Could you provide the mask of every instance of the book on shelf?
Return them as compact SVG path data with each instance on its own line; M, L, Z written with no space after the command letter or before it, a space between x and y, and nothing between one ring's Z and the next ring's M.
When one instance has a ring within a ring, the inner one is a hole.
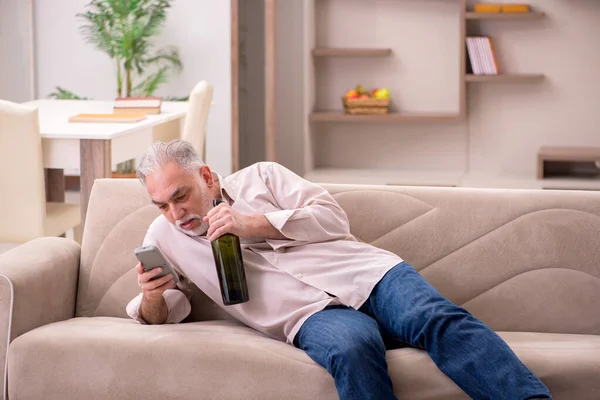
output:
M94 113L90 114L79 114L69 117L69 122L76 122L99 123L133 123L141 121L147 118L144 113L137 113L131 114L119 113L101 114Z
M475 36L471 37L467 37L466 42L469 65L466 70L471 71L475 75L499 75L499 70L496 55L493 47L491 38L486 36Z
M527 4L511 4L489 3L476 3L474 6L474 12L479 13L526 13L530 12L530 6Z
M128 97L124 98L120 97L120 98L115 99L113 107L115 113L125 113L129 114L133 113L154 114L160 113L162 104L162 97Z
M531 7L527 4L503 4L502 7L501 11L504 13L527 13L531 12Z

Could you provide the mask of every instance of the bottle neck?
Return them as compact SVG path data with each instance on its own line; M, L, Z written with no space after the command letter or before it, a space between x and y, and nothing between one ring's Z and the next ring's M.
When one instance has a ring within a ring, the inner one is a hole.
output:
M225 202L226 201L222 198L217 198L213 200L213 206L216 207L220 204Z
M231 233L225 233L215 240L216 241L217 241L221 238L225 238L229 237L230 238L238 238L237 236ZM213 200L213 206L216 207L220 204L223 203L225 203L225 199L221 198L218 198Z

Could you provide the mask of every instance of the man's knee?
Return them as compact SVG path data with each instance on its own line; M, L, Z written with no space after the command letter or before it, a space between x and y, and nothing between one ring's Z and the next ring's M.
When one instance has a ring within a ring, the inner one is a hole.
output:
M378 330L371 330L367 332L358 332L352 335L343 335L331 344L328 354L328 361L332 369L335 370L342 366L346 367L363 363L366 357L385 357L385 346L382 338Z
M473 316L465 309L447 301L443 306L437 307L426 312L420 315L415 315L410 336L410 342L419 347L425 348L427 343L432 337L444 332L454 329L465 321L469 321L474 320Z

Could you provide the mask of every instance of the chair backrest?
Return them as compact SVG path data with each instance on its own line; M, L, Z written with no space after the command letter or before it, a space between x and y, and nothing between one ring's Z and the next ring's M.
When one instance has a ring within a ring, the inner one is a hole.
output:
M213 96L213 87L205 81L200 81L193 89L189 97L188 112L185 121L182 135L182 139L190 142L200 157L206 162L205 146L206 148L206 128L212 100Z
M422 276L453 302L463 306L496 330L592 334L600 334L600 316L597 305L600 280L600 192L541 191L350 185L323 185L347 213L352 233L359 239L395 253L417 268ZM138 294L133 249L140 244L150 223L159 213L138 180L103 179L95 181L90 200L83 241L77 308L77 316L126 316L125 305ZM191 320L229 318L228 314L198 290L193 295Z
M46 212L45 188L41 138L39 127L38 110L33 107L0 100L0 209L2 213L0 225L0 242L24 242L44 235L44 224Z

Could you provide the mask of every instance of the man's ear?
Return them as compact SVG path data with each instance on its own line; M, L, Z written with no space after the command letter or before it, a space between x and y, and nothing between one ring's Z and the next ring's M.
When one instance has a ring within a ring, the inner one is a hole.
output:
M201 177L207 185L208 188L212 188L214 185L214 181L213 177L212 172L208 166L206 165L202 165L204 166L201 166L199 171Z

